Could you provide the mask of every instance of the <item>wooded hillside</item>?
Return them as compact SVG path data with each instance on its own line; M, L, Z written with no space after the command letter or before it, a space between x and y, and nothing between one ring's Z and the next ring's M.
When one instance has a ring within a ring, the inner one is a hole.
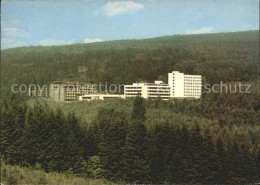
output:
M173 36L142 40L116 41L88 44L83 44L49 47L26 47L4 50L1 57L2 89L0 125L1 145L0 143L1 160L7 164L7 171L13 167L8 165L17 165L35 169L39 168L49 173L54 172L71 173L91 179L102 179L117 183L152 183L156 184L171 183L201 183L208 184L255 183L260 181L260 128L259 41L259 31L178 36ZM177 100L163 101L159 99L151 100L145 100L139 97L135 99L124 99L84 102L77 102L68 104L52 102L47 99L36 99L19 94L9 93L11 85L15 83L37 83L41 84L64 79L98 83L99 81L117 84L125 84L140 80L149 81L158 79L167 81L167 73L173 70L177 70L190 74L201 74L203 78L203 83L218 84L222 81L233 85L239 82L250 84L250 93L204 93L200 99L192 100ZM5 180L24 182L23 179L12 177L11 169ZM75 179L74 183L84 181L84 179ZM42 180L40 175L37 182Z
M256 79L259 75L259 31L245 31L247 32L219 33L196 35L183 35L169 36L150 39L138 40L111 41L98 43L86 44L76 44L63 46L41 47L23 47L4 50L1 54L2 68L2 86L10 88L10 84L17 83L40 83L49 83L54 80L62 80L94 82L95 83L104 82L116 84L130 84L136 81L152 81L157 79L167 81L167 73L176 70L190 74L199 74L203 76L203 83L215 83L233 81L250 81Z

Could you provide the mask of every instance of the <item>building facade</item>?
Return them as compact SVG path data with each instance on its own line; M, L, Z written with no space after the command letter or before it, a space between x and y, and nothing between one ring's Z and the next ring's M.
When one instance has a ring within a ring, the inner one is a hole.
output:
M170 73L168 73L168 83L171 88L171 97L180 98L200 98L202 93L202 79L201 75L186 75L183 73L178 72L180 71L174 71Z
M115 99L125 98L124 97L124 95L114 94L84 94L86 95L79 96L78 99L80 101L84 101L99 100Z
M178 72L180 71L174 71L170 73L168 73L168 84L165 83L161 81L156 81L153 83L134 83L131 85L125 85L124 88L124 92L125 98L135 97L135 96L139 95L144 98L161 98L164 100L168 100L172 98L199 98L201 97L202 89L202 77L199 75L186 75L183 73Z
M96 100L101 100L115 98L128 98L135 97L139 95L145 99L149 98L153 99L160 98L164 100L168 100L174 98L200 98L202 93L202 79L201 75L186 75L177 71L173 71L170 73L168 73L168 84L161 81L156 81L153 83L134 83L131 85L124 85L124 95L116 94L98 94L96 85L71 82L66 82L56 81L50 84L49 93L49 97L53 100L57 102L83 101Z
M124 92L125 98L130 98L139 95L144 98L157 98L159 97L163 99L163 100L167 100L170 99L170 89L169 85L164 83L161 81L156 81L153 83L133 83L133 85L125 85L124 88Z
M95 94L96 92L96 86L92 84L87 84L71 82L66 82L56 81L50 84L49 93L49 98L57 102L63 102L78 101L78 97L87 94Z
M46 98L49 96L48 93L48 89L47 87L49 86L43 85L41 86L36 86L32 88L30 88L28 94L29 92L29 96L43 97Z

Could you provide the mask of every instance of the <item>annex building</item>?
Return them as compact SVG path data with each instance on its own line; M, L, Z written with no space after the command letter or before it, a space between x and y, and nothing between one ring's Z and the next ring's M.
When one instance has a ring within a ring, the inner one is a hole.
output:
M79 97L80 96L88 94L95 94L97 93L96 88L96 86L92 84L87 84L71 82L64 82L66 83L59 81L54 81L54 82L50 84L49 93L49 98L57 102L61 102L78 101Z
M144 98L157 98L159 97L163 99L163 100L167 100L170 99L170 87L169 85L164 83L161 81L156 81L153 83L133 83L133 85L125 85L124 88L124 92L125 98L135 97L135 96L139 95Z

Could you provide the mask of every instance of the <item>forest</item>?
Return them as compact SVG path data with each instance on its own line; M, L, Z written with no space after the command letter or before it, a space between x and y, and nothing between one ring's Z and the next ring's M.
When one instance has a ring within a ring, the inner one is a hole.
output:
M115 41L100 43L45 47L25 47L3 50L1 56L1 110L0 125L1 143L0 147L3 179L4 183L16 183L23 182L18 174L25 173L29 176L36 173L40 176L32 183L53 182L50 178L55 174L59 174L70 183L72 176L78 182L155 184L192 183L214 184L219 183L255 183L260 181L260 134L259 31L249 31L247 32L223 33L195 35L180 35L141 40ZM68 103L56 103L44 98L29 97L23 94L10 94L10 86L15 83L27 84L32 83L47 84L54 80L86 81L96 83L105 81L109 83L120 84L132 83L136 81L150 81L159 79L167 82L167 73L172 70L177 70L190 74L201 74L203 78L203 83L212 85L221 81L230 84L235 84L239 82L250 84L250 93L204 93L200 99L188 100L174 99L170 101L163 101L159 99L144 99L140 98Z
M219 119L210 114L206 114L204 119L200 117L195 106L206 100L197 100L200 102L175 102L177 105L160 100L145 100L139 97L127 102L132 108L128 111L120 110L122 102L114 102L110 100L111 107L99 107L96 115L90 123L86 124L77 118L75 113L67 112L59 107L51 109L46 101L37 100L28 105L15 96L10 100L3 100L1 116L1 145L2 161L6 164L40 169L48 173L53 172L75 174L84 178L105 180L116 183L152 183L156 184L171 183L249 183L259 182L260 167L259 140L259 109L257 115L252 112L240 119L236 117L236 111L234 117L225 115ZM167 110L173 113L172 118L157 114ZM187 115L186 111L192 113ZM156 117L151 116L156 113Z

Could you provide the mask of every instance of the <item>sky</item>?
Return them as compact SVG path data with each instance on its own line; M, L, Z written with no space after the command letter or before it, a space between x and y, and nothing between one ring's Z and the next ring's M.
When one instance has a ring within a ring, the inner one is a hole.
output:
M59 45L79 43L89 43L113 40L119 40L149 38L168 35L183 34L192 34L225 32L251 30L259 30L259 0L113 0L29 0L5 0L1 2L1 49L24 46L40 46Z

